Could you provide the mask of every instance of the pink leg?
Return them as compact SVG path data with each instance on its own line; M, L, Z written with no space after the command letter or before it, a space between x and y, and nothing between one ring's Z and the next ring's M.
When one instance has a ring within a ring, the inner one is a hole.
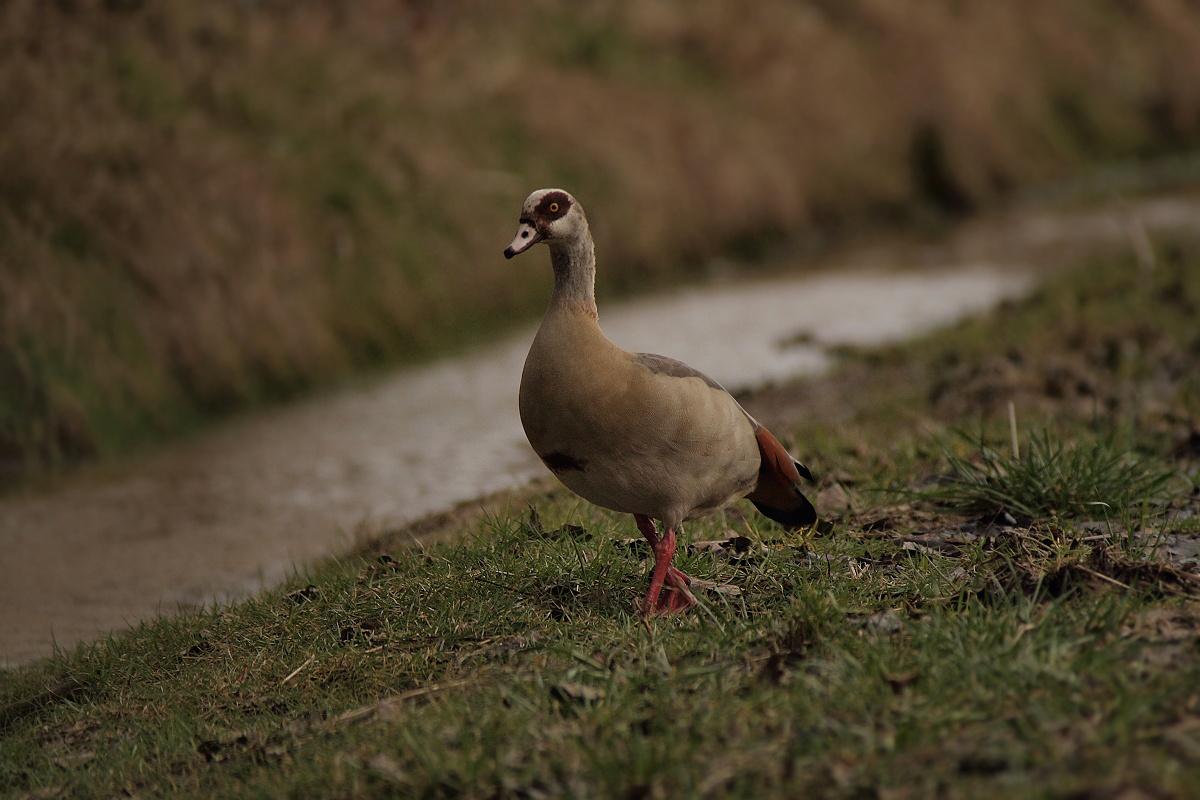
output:
M696 600L688 588L690 581L688 577L670 564L676 548L676 539L674 530L668 528L660 538L653 522L649 517L634 514L635 520L640 531L650 544L655 556L655 563L650 588L643 603L642 618L685 610L696 604ZM660 597L665 582L668 594Z

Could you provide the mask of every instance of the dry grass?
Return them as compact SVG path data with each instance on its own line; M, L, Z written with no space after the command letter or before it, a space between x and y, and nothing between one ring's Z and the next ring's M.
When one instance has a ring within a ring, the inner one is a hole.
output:
M846 3L618 2L591 5L446 2L281 3L11 0L0 7L0 447L0 462L13 466L115 450L254 402L280 397L368 366L434 352L538 309L548 281L535 261L502 266L498 257L521 197L538 184L566 184L586 202L606 261L604 291L669 280L718 253L752 254L774 239L866 220L968 210L1015 186L1065 175L1095 160L1163 152L1196 142L1200 85L1186 77L1200 73L1200 11L1182 1L1107 2L1018 0L1003 4L931 3L916 8L866 0Z

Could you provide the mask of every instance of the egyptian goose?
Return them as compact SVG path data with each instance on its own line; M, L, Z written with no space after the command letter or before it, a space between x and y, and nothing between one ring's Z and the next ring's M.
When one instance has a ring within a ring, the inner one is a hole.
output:
M653 354L625 352L601 332L594 294L595 262L593 241L583 209L569 193L558 189L541 189L530 194L523 206L516 235L504 254L509 259L543 241L549 246L554 276L553 296L524 363L519 396L520 417L529 442L539 457L564 485L593 504L632 515L656 557L651 584L641 608L643 618L690 608L696 601L688 587L690 578L670 564L676 547L676 533L684 520L709 514L746 496L766 516L792 529L814 524L816 511L799 489L801 478L812 480L809 470L790 456L777 439L750 415L716 382L677 360ZM664 532L660 537L653 520L662 521Z

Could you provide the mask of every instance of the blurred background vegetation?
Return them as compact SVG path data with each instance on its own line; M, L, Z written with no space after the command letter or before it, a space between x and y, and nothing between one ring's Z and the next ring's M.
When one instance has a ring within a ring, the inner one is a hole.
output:
M539 313L550 289L543 262L500 258L527 191L547 184L570 188L588 208L603 260L600 290L609 294L685 278L718 256L751 261L781 241L819 241L860 229L971 213L1030 185L1067 178L1103 162L1144 160L1196 148L1200 136L1200 6L1185 0L1008 0L1003 3L860 0L612 0L608 2L439 0L176 0L0 0L0 471L10 479L38 466L124 450L254 404L284 398L376 367L436 354Z

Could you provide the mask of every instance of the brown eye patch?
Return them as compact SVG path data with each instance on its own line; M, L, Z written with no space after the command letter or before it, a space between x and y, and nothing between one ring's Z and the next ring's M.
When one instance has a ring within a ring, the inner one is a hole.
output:
M561 192L551 192L540 200L535 210L535 214L539 219L547 221L554 221L564 216L570 208L570 201L566 194Z

